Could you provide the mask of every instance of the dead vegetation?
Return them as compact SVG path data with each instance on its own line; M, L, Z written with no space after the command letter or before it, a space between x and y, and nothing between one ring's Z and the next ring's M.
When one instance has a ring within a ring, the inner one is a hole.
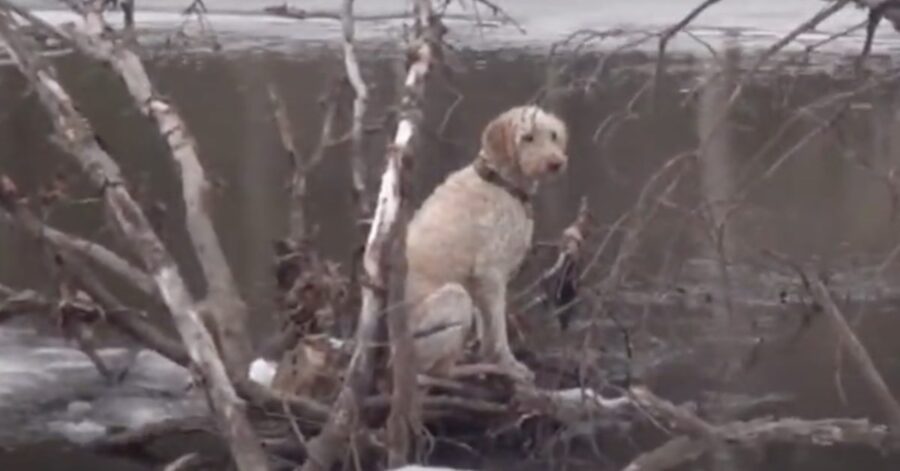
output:
M212 423L169 421L103 438L93 446L99 451L132 446L167 435L199 430L221 438L236 469L253 470L300 467L304 470L331 470L339 463L359 469L391 467L427 460L430 446L440 440L464 442L467 435L505 437L528 446L540 432L594 438L606 422L651 424L671 437L659 447L639 453L624 470L668 470L718 450L782 443L822 446L859 445L896 453L900 407L819 274L808 268L797 269L812 306L825 312L849 356L884 411L887 426L860 419L760 418L714 421L686 405L676 405L654 394L636 378L612 386L584 373L592 357L587 354L564 358L552 364L543 352L529 352L545 372L536 384L518 384L476 359L460 367L452 379L416 376L410 335L397 287L404 271L397 252L408 214L409 164L415 158L431 76L444 72L447 49L439 2L416 0L413 11L386 15L413 20L406 48L402 91L377 193L366 187L361 149L365 138L369 87L360 68L354 46L354 21L387 19L354 15L352 0L344 0L341 11L315 12L276 7L269 12L297 19L326 18L342 21L343 71L323 100L324 120L319 142L308 152L299 150L280 92L270 87L271 105L284 148L292 163L290 233L275 246L275 274L282 327L265 349L281 360L271 385L260 385L247 378L248 365L254 356L247 334L248 310L239 294L210 217L211 188L189 128L174 105L157 92L140 58L133 35L111 29L105 18L106 0L66 1L82 18L76 27L54 28L6 0L0 0L0 33L13 60L35 91L54 126L53 141L67 152L91 182L129 255L48 226L35 208L36 197L20 188L10 176L0 176L2 218L42 244L46 261L57 274L55 293L43 293L0 286L0 319L51 312L108 379L116 377L93 352L89 331L110 327L191 370L208 401ZM840 0L824 4L822 10L762 52L734 83L696 149L673 156L645 183L636 204L601 234L592 225L586 199L561 237L554 261L526 291L532 305L551 311L566 327L577 304L601 306L614 299L628 276L649 220L674 205L671 199L689 170L697 170L749 79L789 44L852 2ZM135 107L158 129L181 181L188 235L208 288L199 296L187 288L179 263L159 236L115 162L29 33L37 27L82 54L105 64L126 86ZM323 160L324 148L338 139L337 109L350 103L352 119L346 138L351 142L352 191L364 235L359 267L347 270L321 257L311 245L304 208L308 173ZM708 201L699 208L677 208L688 218L700 219L720 264L722 279L728 278L727 225L755 180L744 184L724 206ZM180 338L169 337L97 280L99 271L116 276L174 320ZM718 0L700 2L683 20L659 32L645 32L625 47L657 39L659 56L651 86L658 88L666 72L664 60L669 41ZM893 74L870 77L861 86L823 98L819 105L844 106L858 93L896 81ZM858 2L872 11L861 59L869 55L874 28L883 17L893 20L894 2ZM629 101L628 109L597 128L597 140L638 111L650 82ZM476 0L465 4L488 9L505 24L513 21L495 3ZM356 333L348 338L334 338L342 318L350 316ZM166 469L185 469L199 458L193 454L178 458ZM581 32L577 41L603 40L616 32ZM133 2L122 2L128 31L133 29ZM787 152L761 178L768 178L791 153ZM594 71L598 75L606 66L605 57ZM194 2L192 12L201 12L203 2ZM276 433L261 433L274 422Z

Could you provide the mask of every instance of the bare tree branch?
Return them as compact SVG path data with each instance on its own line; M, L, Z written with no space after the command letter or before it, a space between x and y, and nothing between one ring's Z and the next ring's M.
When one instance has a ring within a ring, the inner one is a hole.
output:
M154 297L159 296L153 279L142 270L111 250L100 244L74 235L63 232L45 224L40 221L36 221L40 226L41 237L52 244L77 253L86 259L108 270L126 281L132 286L148 296ZM11 223L13 216L8 213L0 213L0 218Z
M817 276L812 281L813 294L818 302L824 309L826 315L837 332L850 357L859 369L865 381L875 396L887 416L888 421L894 434L900 433L900 406L875 366L870 356L847 322L821 278Z
M186 212L185 219L188 233L207 282L207 295L203 306L212 313L225 360L232 377L242 377L246 375L252 352L247 331L247 308L242 300L210 217L211 188L199 159L194 139L175 108L156 91L145 70L140 58L123 43L103 38L101 34L106 26L98 3L94 1L90 6L83 8L80 12L84 17L84 31L71 31L77 47L86 54L110 65L123 81L141 112L154 119L160 132L169 146L172 157L179 167Z
M63 43L70 44L70 38L65 33L61 31L55 26L45 21L26 8L22 7L15 3L8 0L0 0L0 6L19 15L30 23L37 26Z
M398 126L394 140L387 149L386 166L382 178L374 216L367 240L363 261L366 280L362 285L363 290L361 311L356 336L356 343L345 380L329 421L321 433L308 443L309 458L303 467L304 471L328 470L337 459L346 442L352 435L352 427L358 426L360 402L372 384L373 365L372 350L387 301L388 260L392 241L396 240L396 236L405 193L402 189L404 177L405 157L421 120L420 105L424 96L424 81L430 70L439 46L441 30L439 20L431 15L430 0L417 2L420 34L410 49L410 58ZM392 414L396 409L398 398L407 400L401 407L405 410L415 410L415 365L410 363L411 341L403 313L397 314L394 310L388 323L392 341L392 359L395 376ZM395 437L409 433L409 417L394 417L394 425L399 421L405 424ZM412 374L412 388L408 383L405 374ZM403 455L405 450L401 449L397 456Z
M334 83L329 88L326 94L322 99L325 108L320 136L314 150L308 155L298 150L292 130L292 125L288 115L284 100L273 83L269 85L269 94L274 110L274 114L282 143L291 160L293 169L290 186L291 190L291 196L289 232L290 237L295 244L300 244L309 236L307 225L305 207L308 176L324 158L325 151L332 139L337 112L344 87L342 83Z
M491 11L493 16L501 18L504 22L511 24L522 34L526 34L527 32L523 26L510 15L507 11L491 0L472 0L473 6L477 6L479 3L485 6Z
M51 243L56 254L61 258L62 270L69 271L72 275L89 294L103 306L106 321L121 331L176 363L186 366L190 362L184 349L179 343L146 321L141 313L128 308L101 283L84 262L84 255L78 250L66 244L53 245L53 240L46 237L46 227L34 213L22 205L16 192L14 184L10 178L0 175L0 205L18 227L38 243ZM29 290L7 300L9 309L16 308L27 312L40 311L52 311L57 304ZM0 320L4 317L0 307ZM18 313L12 310L9 315Z
M306 223L305 202L307 166L305 164L305 157L297 150L291 122L288 117L287 110L284 100L274 84L269 82L268 87L269 97L282 146L287 153L293 169L290 188L292 201L290 206L289 225L290 238L295 242L302 240L306 237ZM327 117L322 129L329 125L329 121Z
M245 416L243 403L236 394L211 336L203 324L200 310L186 287L175 261L154 232L142 210L125 188L119 167L98 142L95 134L89 123L77 110L71 98L61 85L54 69L37 54L27 38L21 34L20 28L10 10L0 8L0 32L14 61L35 89L67 151L81 167L95 186L101 190L109 213L133 248L139 255L148 271L154 279L165 303L174 317L175 323L194 365L201 376L220 430L227 438L233 458L241 470L268 470L266 458L255 435ZM100 31L99 25L88 26L93 31ZM96 22L98 18L94 17L87 23Z
M353 119L351 131L352 152L351 157L352 179L353 196L356 203L359 216L365 218L370 211L365 182L365 167L363 141L364 133L363 122L366 112L368 100L368 89L362 76L354 48L354 29L353 6L354 0L343 0L343 6L341 14L343 37L344 62L347 76L355 92L355 98L353 104Z
M802 34L813 29L846 6L851 0L835 0L835 1L792 30L764 51L756 60L750 68L747 76L755 74L769 59ZM738 88L735 93L739 91L741 87Z
M263 8L264 12L276 16L300 20L313 19L329 19L338 21L342 21L342 12L338 10L306 9L293 7L288 5L276 5ZM416 16L407 11L396 11L394 12L371 14L357 14L352 17L354 21L368 22L411 19ZM446 14L442 16L447 19L469 21L473 21L479 24L483 24L480 18L469 15L457 14ZM501 21L506 22L511 19L500 10L498 14L502 15Z
M685 28L704 11L722 0L705 0L687 14L682 20L668 28L661 34L658 44L658 53L656 67L654 77L654 89L655 93L659 93L659 84L664 70L666 49L670 40L679 32Z

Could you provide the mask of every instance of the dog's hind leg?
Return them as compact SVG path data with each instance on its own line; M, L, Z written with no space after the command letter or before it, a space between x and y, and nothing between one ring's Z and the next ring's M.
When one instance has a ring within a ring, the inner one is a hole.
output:
M415 308L421 311L416 317L417 321L412 332L419 371L436 376L446 375L462 356L473 323L473 302L466 290L461 285L452 283L444 286L432 293Z

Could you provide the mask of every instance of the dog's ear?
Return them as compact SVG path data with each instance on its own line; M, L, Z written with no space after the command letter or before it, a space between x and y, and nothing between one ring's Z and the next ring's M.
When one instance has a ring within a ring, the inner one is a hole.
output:
M514 160L515 147L514 132L510 117L505 113L493 119L485 128L482 135L482 149L487 152L490 157L504 161Z

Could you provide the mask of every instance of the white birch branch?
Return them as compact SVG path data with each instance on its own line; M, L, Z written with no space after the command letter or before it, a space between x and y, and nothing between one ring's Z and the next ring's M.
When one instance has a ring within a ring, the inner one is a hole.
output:
M268 466L265 455L245 415L243 402L236 394L210 334L203 324L199 310L182 277L174 260L153 230L142 210L125 188L119 167L100 145L90 124L77 110L74 103L57 78L55 69L38 55L29 40L22 34L14 16L6 9L0 9L0 33L13 60L35 89L39 98L49 115L55 130L67 151L82 168L92 183L103 191L103 197L110 216L130 243L153 278L164 301L173 316L178 331L205 389L219 428L227 440L234 460L240 470L267 470Z
M420 121L421 113L418 107L424 94L424 83L434 59L433 44L420 36L414 45L412 51L414 58L408 69L404 84L404 94L401 105L401 115L393 142L387 147L386 167L382 175L375 212L367 239L363 261L363 266L366 279L362 286L362 304L356 335L356 343L345 380L330 419L319 435L309 442L307 449L309 458L303 467L304 471L327 471L337 459L352 434L353 426L357 428L361 401L372 385L373 365L372 350L376 340L376 334L387 302L388 258L391 240L397 229L397 223L403 201L401 186L405 158Z
M203 303L213 316L223 355L231 375L237 378L245 378L252 352L247 331L247 309L240 295L210 216L211 187L198 156L196 143L176 109L156 91L139 57L122 42L109 39L102 34L106 26L98 1L94 0L91 5L80 10L84 20L81 30L69 31L79 50L96 59L109 64L125 84L135 103L143 114L153 119L169 147L171 155L179 169L186 212L185 219L187 230L197 258L207 282L207 296Z
M354 46L354 39L355 31L353 15L353 8L354 0L344 0L341 15L343 38L344 64L348 79L354 90L355 96L353 104L353 118L351 132L351 143L352 147L351 158L353 198L356 202L359 216L365 218L369 213L369 205L366 197L365 176L365 167L363 143L364 131L363 123L368 103L368 89L361 73Z

